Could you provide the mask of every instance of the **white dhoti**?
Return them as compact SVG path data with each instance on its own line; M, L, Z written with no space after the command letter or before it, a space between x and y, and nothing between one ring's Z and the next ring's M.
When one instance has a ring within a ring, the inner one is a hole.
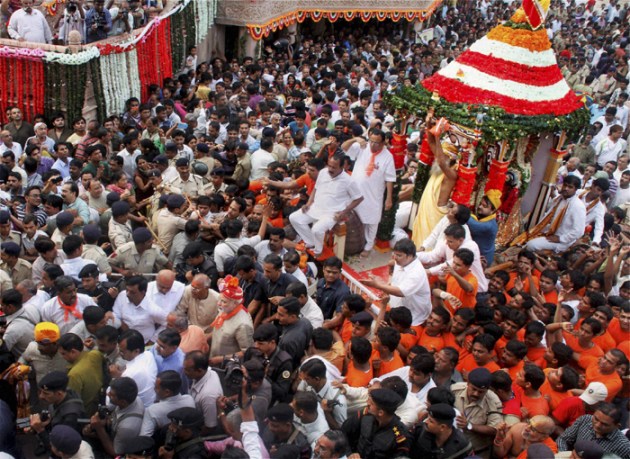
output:
M537 237L527 242L526 249L534 252L544 250L551 250L555 252L561 252L566 250L573 244L569 243L557 243L551 242L545 237Z
M289 219L293 227L301 238L308 246L313 246L315 254L320 254L323 250L323 245L326 232L332 229L336 223L334 216L326 216L319 218L315 218L304 212L299 210L290 214Z

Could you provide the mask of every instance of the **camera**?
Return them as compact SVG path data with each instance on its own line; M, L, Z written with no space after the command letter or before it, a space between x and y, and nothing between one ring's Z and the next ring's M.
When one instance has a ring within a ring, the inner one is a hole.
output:
M72 1L68 3L66 8L68 12L72 14L76 12L77 10L77 4L74 2Z
M52 182L56 184L61 183L63 181L63 177L61 176L56 176L52 178Z
M164 448L167 451L173 451L177 443L177 440L174 432L169 429L166 433L165 437Z
M109 416L110 412L106 405L98 405L97 411L98 417L102 420L104 420Z
M223 382L226 395L240 394L244 375L239 359L234 356L234 357L226 361L224 365L224 375Z
M50 412L47 410L42 410L40 413L40 418L41 422L47 422L50 417Z

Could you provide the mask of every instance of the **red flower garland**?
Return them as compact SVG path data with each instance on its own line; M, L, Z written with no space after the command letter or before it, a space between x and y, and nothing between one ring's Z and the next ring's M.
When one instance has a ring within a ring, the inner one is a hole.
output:
M420 152L419 161L427 166L431 166L434 161L434 155L430 148L428 138L427 131L425 130L422 141L420 147Z
M161 85L164 78L172 76L172 61L170 39L170 35L166 32L170 30L170 20L167 19L160 22L161 23L143 38L137 46L138 63L142 100L146 100L149 95L149 85L153 84L157 84Z
M486 192L492 189L502 191L506 180L506 174L509 166L509 162L502 162L497 159L492 159L488 176L488 179L485 188Z
M477 166L467 167L462 164L460 164L458 168L458 179L453 190L451 199L458 204L468 205L475 183L477 172Z
M404 161L406 153L407 143L407 136L403 134L403 135L393 132L390 151L394 158L394 163L396 170L400 169L404 167Z

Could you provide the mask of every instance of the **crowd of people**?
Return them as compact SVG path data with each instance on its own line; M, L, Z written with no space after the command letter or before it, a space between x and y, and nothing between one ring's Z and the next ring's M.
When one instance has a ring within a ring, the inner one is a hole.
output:
M488 192L474 208L449 202L444 217L418 243L397 223L388 280L369 277L362 281L379 299L352 292L342 274L343 261L331 252L330 233L344 221L353 231L359 257L372 258L380 216L398 201L409 201L417 170L420 133L430 124L410 127L404 170L397 172L389 148L396 122L382 97L397 86L414 85L446 65L497 22L508 18L518 5L484 1L441 7L433 16L433 38L418 41L401 22L362 25L335 23L335 34L265 47L264 57L198 62L193 47L180 76L151 86L148 100L127 99L125 111L102 120L66 119L63 113L25 120L19 107L9 107L0 137L0 338L0 457L107 458L295 458L338 459L506 457L522 459L630 457L628 433L630 329L630 170L628 166L628 11L614 2L601 6L554 3L546 23L564 75L574 89L590 97L591 127L573 140L557 179L557 190L541 223L525 234L517 251L495 252L502 193ZM428 133L429 146L441 165L443 153L439 139ZM32 0L22 0L22 10L6 0L1 5L30 16ZM8 27L12 38L38 41L23 35L12 16ZM72 14L88 17L80 0ZM403 182L399 196L394 196L397 173Z
M62 2L60 9L54 16L46 15L42 0L3 0L0 5L0 16L3 20L0 25L0 38L9 38L20 41L34 43L46 43L59 45L78 44L88 44L111 37L129 33L134 29L140 28L159 15L166 5L166 0L71 0ZM71 37L73 31L75 36Z

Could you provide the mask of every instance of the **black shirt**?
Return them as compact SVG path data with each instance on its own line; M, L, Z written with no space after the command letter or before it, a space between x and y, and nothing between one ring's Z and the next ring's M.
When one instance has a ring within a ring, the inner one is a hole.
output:
M334 283L329 286L326 285L325 279L320 279L317 284L316 302L323 311L324 319L331 319L335 312L340 311L345 298L351 293L348 287L341 279L337 279Z

